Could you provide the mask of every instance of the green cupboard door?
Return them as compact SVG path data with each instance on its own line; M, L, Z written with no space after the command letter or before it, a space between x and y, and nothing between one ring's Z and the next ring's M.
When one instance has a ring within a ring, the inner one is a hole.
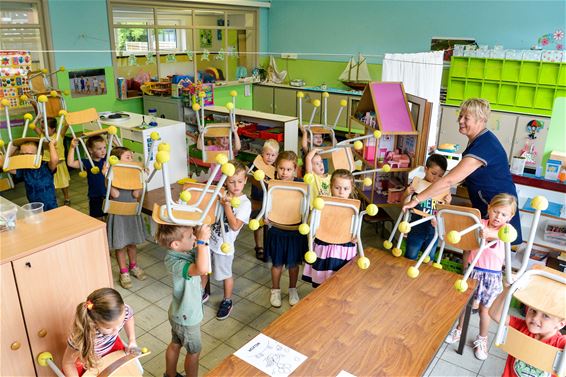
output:
M296 95L297 91L293 89L281 88L274 88L274 113L276 114L289 116L293 117L297 117L297 100Z

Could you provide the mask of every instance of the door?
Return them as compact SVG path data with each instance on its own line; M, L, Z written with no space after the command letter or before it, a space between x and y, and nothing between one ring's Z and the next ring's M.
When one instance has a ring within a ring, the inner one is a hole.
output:
M297 104L296 91L292 89L280 88L274 88L274 113L276 114L290 116L295 117L297 113Z
M12 269L12 263L4 263L0 269L1 292L0 313L0 375L5 376L31 376L35 375L34 364L28 341L17 290Z
M99 288L113 286L105 228L98 228L91 232L23 258L13 262L15 275L28 332L32 353L35 359L39 353L46 351L52 352L56 365L61 365L62 358L66 345L66 340L69 334L77 305L85 300L89 293ZM39 376L52 376L51 369L35 365Z
M272 87L266 86L257 85L253 85L253 109L257 111L268 113L274 113L274 92Z
M321 101L321 105L317 110L314 116L313 124L321 124L321 114L323 110L322 93L318 92L304 91L304 95L302 107L302 121L304 125L308 125L312 116L314 107L312 102L317 99Z

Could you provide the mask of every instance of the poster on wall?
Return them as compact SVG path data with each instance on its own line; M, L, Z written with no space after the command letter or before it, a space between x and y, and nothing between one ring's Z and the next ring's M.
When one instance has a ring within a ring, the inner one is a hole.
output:
M29 51L0 51L0 79L1 83L0 92L0 99L7 99L10 103L10 107L14 108L25 107L29 105L29 101L22 101L20 98L21 95L26 94L30 91L28 80L28 74L31 70L32 58Z
M449 63L453 54L454 45L476 45L476 42L474 38L469 38L447 37L432 37L431 42L431 51L439 51L444 50L444 56L443 60Z
M107 94L107 82L104 67L99 69L92 69L76 71L69 71L68 75L72 98L76 98L88 96L104 95Z

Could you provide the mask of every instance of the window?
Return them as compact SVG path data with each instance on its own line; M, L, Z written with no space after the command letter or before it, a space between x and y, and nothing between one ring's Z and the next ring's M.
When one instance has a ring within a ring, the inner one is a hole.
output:
M32 65L33 70L44 68L50 69L49 57L47 51L48 49L46 36L47 34L44 9L40 0L16 1L6 1L2 0L0 8L0 50L27 50L31 51Z
M139 81L144 81L150 77L155 78L176 74L197 77L202 81L203 75L213 75L220 80L235 80L240 77L249 76L257 61L257 11L253 9L213 9L196 6L181 5L175 2L161 2L162 6L154 7L140 1L139 6L134 6L129 2L111 1L111 24L116 64L116 76L135 78Z

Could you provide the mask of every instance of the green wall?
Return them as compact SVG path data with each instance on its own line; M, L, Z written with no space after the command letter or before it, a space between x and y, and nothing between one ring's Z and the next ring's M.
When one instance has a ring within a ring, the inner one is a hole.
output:
M558 97L554 102L550 125L548 131L546 142L544 150L544 155L542 163L545 166L551 152L556 151L566 152L566 97Z

